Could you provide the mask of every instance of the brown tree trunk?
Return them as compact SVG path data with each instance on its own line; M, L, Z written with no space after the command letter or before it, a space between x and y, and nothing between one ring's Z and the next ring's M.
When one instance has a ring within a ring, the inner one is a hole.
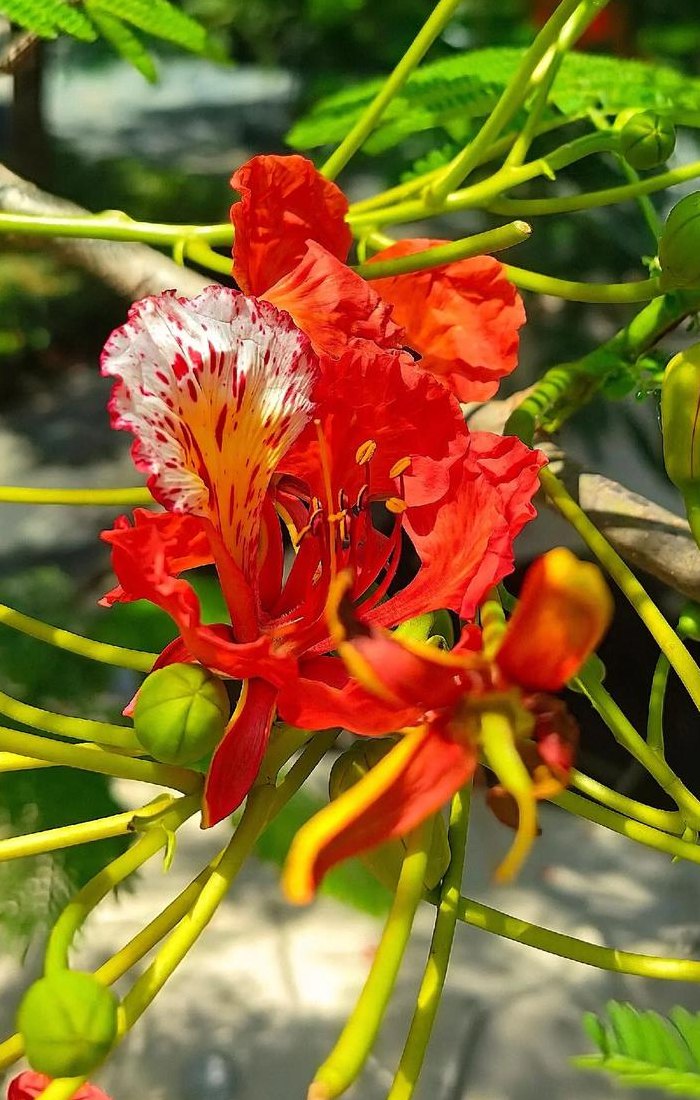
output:
M15 170L41 183L50 179L50 144L45 125L43 109L43 94L45 43L35 39L23 55L13 74L13 95L10 108L8 161Z

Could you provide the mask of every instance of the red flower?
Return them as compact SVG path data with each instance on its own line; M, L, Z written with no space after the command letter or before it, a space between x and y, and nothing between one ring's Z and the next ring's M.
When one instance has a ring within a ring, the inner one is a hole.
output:
M514 439L468 433L455 398L407 355L357 338L336 357L315 358L306 338L275 305L213 286L191 301L164 294L132 306L127 324L112 335L103 354L103 372L117 378L110 407L114 426L134 432L134 459L166 513L136 512L133 527L123 516L103 538L111 544L118 585L103 601L148 599L174 618L179 635L157 662L194 660L222 675L245 681L236 710L212 761L205 789L204 824L212 824L231 813L245 797L257 774L276 709L284 720L314 728L340 723L360 732L393 731L407 719L356 683L332 651L325 614L331 584L340 571L350 570L354 581L349 597L370 623L391 626L422 611L448 606L469 617L489 588L512 569L512 539L534 512L531 503L543 457ZM207 563L215 564L230 615L229 623L203 625L198 599L182 572ZM391 594L404 537L413 543L418 559L416 577L402 590ZM281 520L297 552L287 573Z
M500 871L501 878L513 875L536 833L535 799L562 787L571 764L571 732L563 711L530 697L531 692L558 690L577 671L601 638L610 618L613 603L598 568L578 561L562 547L542 557L527 574L521 600L494 655L475 650L474 628L469 627L451 653L414 643L357 620L345 600L350 578L340 577L329 606L334 644L353 677L387 706L414 717L398 743L364 778L325 808L299 831L291 848L284 874L285 892L293 902L308 902L326 871L340 861L410 831L440 808L466 781L475 769L479 748L500 779L504 790L514 797L520 814L518 838ZM547 773L534 782L515 749L519 741L529 737Z
M43 1074L32 1071L24 1071L10 1081L7 1094L7 1100L33 1100L41 1095L51 1082L51 1078ZM110 1100L106 1093L93 1084L86 1083L73 1094L73 1100Z
M368 284L345 265L352 237L344 220L349 204L337 186L320 175L309 160L296 156L256 156L235 172L231 182L242 198L230 208L234 227L233 274L243 291L260 295L289 312L319 353L338 355L349 339L367 339L386 347L407 343L422 356L422 367L433 373L463 401L484 399L495 393L500 379L516 367L519 330L525 319L521 298L505 276L502 264L489 256L460 261L427 271L373 280ZM400 241L374 258L388 259L427 249L441 242L424 239Z

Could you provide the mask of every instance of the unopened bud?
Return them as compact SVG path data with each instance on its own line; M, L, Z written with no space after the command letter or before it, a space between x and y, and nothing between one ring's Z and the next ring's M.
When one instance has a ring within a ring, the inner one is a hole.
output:
M700 433L697 426L700 421L700 343L696 343L673 357L666 368L661 389L661 408L664 462L669 478L682 494L689 523L696 542L700 546Z
M144 681L138 693L133 715L135 734L140 744L157 760L167 764L186 765L199 761L214 749L223 736L230 713L229 699L223 682L200 665L183 663L169 665L150 674Z
M329 792L331 800L336 799L362 779L396 744L395 740L384 738L358 740L336 760L329 777ZM386 842L375 848L360 854L358 858L374 877L393 893L397 885L406 851L406 846L403 839L398 838ZM432 834L428 861L424 879L426 889L431 890L442 880L450 861L450 852L444 818L438 813L432 819Z
M395 636L414 642L430 644L439 648L452 649L455 640L453 623L449 612L443 609L439 609L419 615L400 624L394 631Z
M666 220L659 242L659 259L661 268L660 283L662 290L666 291L688 287L700 286L700 192L694 192L680 200L671 210Z
M18 1029L24 1041L27 1060L33 1069L50 1077L69 1077L87 1075L105 1058L114 1043L117 1033L117 1000L113 992L101 984L92 974L68 970L61 970L41 978L29 987L20 1005L17 1019Z
M644 170L653 168L664 163L674 151L676 140L676 133L673 124L668 118L653 111L637 111L627 120L620 131L620 149L627 162L635 169Z

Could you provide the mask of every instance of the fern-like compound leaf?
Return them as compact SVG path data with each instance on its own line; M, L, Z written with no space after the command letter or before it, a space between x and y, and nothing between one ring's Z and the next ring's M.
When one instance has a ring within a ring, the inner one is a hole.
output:
M651 1010L641 1011L628 1004L611 1001L607 1006L607 1021L589 1012L584 1018L584 1028L600 1053L577 1057L574 1061L579 1068L606 1071L616 1077L621 1084L660 1089L673 1095L700 1097L700 1014L692 1014L680 1007L673 1009L668 1019Z
M85 0L85 6L100 33L126 61L130 62L149 82L154 83L157 79L157 70L154 60L139 38L119 19L101 9L99 5L91 0Z

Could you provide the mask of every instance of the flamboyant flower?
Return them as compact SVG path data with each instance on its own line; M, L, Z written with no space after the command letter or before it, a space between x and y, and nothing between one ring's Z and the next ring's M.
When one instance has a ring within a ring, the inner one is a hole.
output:
M351 578L346 574L338 578L329 606L333 642L355 680L386 707L411 716L397 745L362 779L303 826L293 842L283 877L287 895L293 902L309 901L325 872L339 861L409 832L437 810L471 777L481 752L517 805L518 838L500 870L503 878L513 875L536 833L535 799L552 795L565 784L572 761L571 728L562 708L540 694L558 690L575 674L601 638L613 611L610 595L597 567L580 561L562 547L540 558L526 575L521 600L493 654L483 650L477 627L468 627L450 653L404 639L358 619L346 601Z
M317 356L289 316L271 303L212 286L191 301L168 294L138 302L104 348L103 372L117 379L110 406L113 426L134 432L133 458L165 512L136 511L132 525L124 516L103 537L110 543L118 586L103 601L148 599L172 616L179 634L157 663L191 660L243 684L230 725L212 760L205 787L204 824L213 824L236 809L256 778L275 714L309 730L335 724L369 734L401 728L416 712L370 695L332 651L325 611L332 584L343 570L353 575L348 598L369 624L388 628L418 613L444 607L470 618L487 590L512 569L512 541L534 512L531 504L543 456L514 439L468 432L454 396L406 354L357 337L336 356ZM209 563L217 570L231 621L204 625L198 600L183 572ZM412 543L417 563L413 578L397 589L396 574L404 541Z
M52 1079L44 1074L32 1071L24 1071L12 1079L9 1084L7 1094L7 1100L34 1100L41 1095L51 1082ZM106 1093L93 1084L86 1083L73 1094L73 1100L110 1100Z
M323 177L305 157L293 156L255 156L232 175L232 185L241 197L230 209L234 227L233 274L242 290L263 297L289 312L320 354L338 355L348 340L368 339L385 346L408 345L422 356L422 367L432 372L463 401L486 399L494 394L501 378L516 367L519 329L526 320L522 302L499 261L487 256L454 262L428 271L365 281L346 266L352 236L344 219L349 204L337 186ZM403 240L376 255L373 260L391 259L427 249L442 242L424 239Z

